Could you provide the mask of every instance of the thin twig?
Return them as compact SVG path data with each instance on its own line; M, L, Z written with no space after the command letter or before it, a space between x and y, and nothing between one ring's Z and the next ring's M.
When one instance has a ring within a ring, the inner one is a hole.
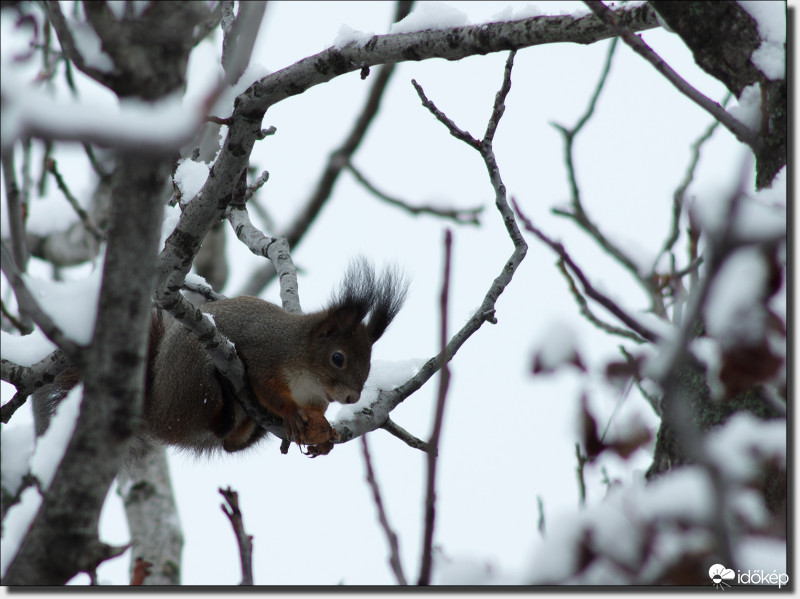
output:
M375 75L371 75L373 80L361 111L347 136L339 147L331 152L327 163L314 186L314 190L291 224L283 232L290 247L295 248L299 245L315 219L331 196L336 183L347 161L355 154L366 135L379 110L380 104L395 68L395 61L386 61L380 67ZM262 269L256 271L243 289L244 294L257 295L272 279L277 274L266 264ZM399 1L392 21L397 22L409 14L413 2Z
M283 308L292 313L301 313L298 291L298 287L296 271L289 252L289 246L285 237L268 237L251 223L245 202L245 197L247 188L245 178L246 172L243 172L226 212L226 216L236 235L254 254L269 258L279 275L280 287L280 292Z
M5 183L9 222L9 229L14 259L21 269L25 270L29 255L25 234L24 218L26 207L23 202L22 192L17 182L15 161L13 151L8 151L2 157L3 179Z
M574 157L574 143L577 135L593 116L598 99L607 81L617 42L615 37L609 46L604 65L598 82L586 110L574 127L570 129L555 123L550 123L562 134L564 141L564 157L571 193L571 211L556 208L551 211L557 215L572 219L577 225L583 229L607 252L632 274L636 281L642 285L647 293L652 294L648 281L639 271L637 264L620 248L608 238L590 218L583 205L580 190L577 181Z
M577 462L576 471L578 479L580 496L579 494L579 502L582 507L585 503L586 499L586 487L584 477L584 468L585 464L588 460L586 456L582 455L580 448L580 443L575 443L575 450Z
M0 301L0 311L2 314L21 334L26 335L30 334L33 330L32 324L28 319L20 318L19 319L9 312L4 302ZM24 319L27 322L23 322Z
M93 169L98 176L102 179L108 177L109 173L105 169L100 163L97 157L91 144L87 142L83 142L82 145L89 161Z
M431 449L427 443L416 437L398 425L390 418L380 427L404 442L411 447L428 453Z
M513 212L508 204L505 187L494 154L491 143L479 143L477 149L484 161L491 184L495 192L495 205L503 220L506 231L514 246L513 252L503 265L502 269L489 288L481 304L472 316L450 340L442 353L429 359L414 376L403 384L391 390L381 390L376 401L369 406L369 414L361 411L357 422L353 417L335 428L342 434L342 442L381 426L393 409L428 381L440 368L442 364L451 360L466 341L486 322L496 324L495 307L497 300L510 283L517 269L525 257L528 247L519 229ZM514 56L512 51L507 58L504 81L501 89L507 89L510 84L510 77ZM434 114L441 113L431 101L427 99L421 87L415 86L423 102ZM494 109L492 117L497 120L502 116L502 110Z
M606 7L600 0L584 0L585 4L605 23L612 27L632 49L648 61L682 93L687 97L709 113L735 135L738 140L746 144L756 151L760 145L760 139L758 134L730 115L724 108L701 93L689 84L676 72L637 35L619 21L615 12Z
M455 123L440 110L428 99L423 90L416 80L412 79L411 83L417 92L423 104L434 116L438 120L446 127L452 136L462 141L475 149L480 151L480 147L481 143L468 132L460 129Z
M663 255L671 250L679 237L679 224L687 189L693 180L697 165L699 161L702 147L709 140L720 123L715 119L691 146L691 157L683 178L673 194L672 222L670 231L661 251L653 262L651 273L655 273L658 263ZM721 104L724 108L732 96L729 92Z
M432 569L432 554L436 496L435 487L439 442L447 393L449 386L450 372L445 358L448 339L447 322L451 265L452 234L448 228L445 233L444 248L444 270L440 303L440 343L441 348L440 381L434 421L434 426L429 442L430 449L427 455L427 478L425 508L425 525L421 566L418 584L425 587L430 584Z
M608 333L628 338L640 344L647 341L637 334L629 330L616 327L599 319L591 310L586 299L578 289L572 276L567 269L563 259L559 259L558 267L563 276L567 279L570 289L580 308L581 314L594 325Z
M546 530L544 509L543 504L543 500L541 495L537 495L537 502L539 518L538 517L537 529L541 537L545 537Z
M46 166L47 171L51 173L55 179L59 188L80 219L84 227L94 238L98 243L102 243L104 236L94 222L91 216L81 205L69 189L59 171L55 160L51 158L47 161Z
M14 262L10 251L4 242L0 240L0 266L14 292L20 312L31 318L51 341L56 344L75 364L82 353L82 346L67 337L50 316L41 307L25 283L19 270Z
M269 171L264 170L261 174L252 184L248 186L245 195L245 202L249 201L255 193L259 189L268 181L269 177Z
M438 208L431 206L412 206L403 200L391 196L379 190L364 176L362 172L353 165L351 161L348 161L346 167L363 186L374 195L380 199L390 204L401 208L414 215L424 214L428 214L445 218L450 219L460 224L468 224L479 225L480 223L478 216L483 210L483 206L467 209L450 209Z
M584 289L584 293L599 303L637 334L648 341L654 342L660 338L656 333L630 316L612 300L594 288L581 270L574 262L561 244L552 240L537 228L533 224L522 212L516 201L512 197L512 203L526 230L530 231L559 255L577 277Z
M242 514L239 507L238 496L237 492L228 487L227 489L218 488L218 492L224 497L228 505L221 504L221 508L231 523L237 542L239 550L242 576L241 586L250 586L254 585L252 567L252 545L253 537L245 532Z
M384 507L379 486L375 477L368 446L367 437L365 434L362 438L362 447L365 464L367 482L370 486L378 514L378 518L381 526L386 536L390 552L389 564L399 585L407 586L408 583L403 571L402 564L400 559L398 538L396 534L389 523Z

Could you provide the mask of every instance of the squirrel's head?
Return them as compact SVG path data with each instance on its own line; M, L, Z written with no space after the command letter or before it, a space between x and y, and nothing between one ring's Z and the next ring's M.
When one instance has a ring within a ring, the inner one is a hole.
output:
M386 270L377 277L373 268L365 259L352 262L346 273L340 289L322 313L323 319L312 331L313 338L310 345L313 355L311 361L317 366L314 373L326 391L328 402L353 403L357 402L369 373L372 346L383 334L402 306L407 292L407 283L394 267Z

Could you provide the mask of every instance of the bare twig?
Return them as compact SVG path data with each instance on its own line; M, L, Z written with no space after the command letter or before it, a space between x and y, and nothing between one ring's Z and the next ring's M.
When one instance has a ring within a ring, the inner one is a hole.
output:
M284 232L285 236L290 247L296 248L329 198L345 164L354 155L364 138L379 109L381 100L394 71L396 61L386 61L373 77L372 83L361 111L352 128L342 144L329 155L328 162L315 185L313 193L295 219ZM244 294L257 295L271 280L276 273L268 264L255 272L243 290ZM399 1L393 19L395 23L409 14L413 2Z
M599 319L591 310L586 299L580 291L578 290L574 280L567 269L563 259L560 259L558 263L559 270L567 280L573 296L579 305L581 314L594 325L608 333L628 338L638 343L643 343L646 341L641 336L629 330L616 327Z
M424 106L447 128L451 135L462 141L475 149L480 150L480 142L472 136L469 132L462 130L427 98L422 88L413 78L411 82L421 99Z
M17 182L16 171L13 151L3 152L2 160L3 178L5 185L8 210L9 228L14 259L19 266L21 270L25 270L29 255L25 237L25 227L24 223L26 208L20 187Z
M24 317L18 318L12 314L7 308L4 302L0 300L0 311L5 318L18 330L24 335L30 334L33 330L32 324L29 319Z
M542 537L545 537L546 526L545 525L545 516L544 512L543 501L541 495L537 495L537 503L539 518L538 517L537 529L539 533Z
M586 499L586 487L584 477L584 467L588 459L586 456L581 453L580 447L580 443L575 443L575 450L577 462L576 471L578 479L579 489L579 502L582 507L585 503Z
M581 269L576 265L564 248L562 244L552 240L537 228L533 224L522 212L516 201L512 198L515 209L525 228L536 236L558 254L569 267L581 283L584 289L584 293L599 303L624 324L641 337L652 342L660 338L656 333L630 316L612 300L594 288L588 280Z
M395 423L391 418L387 418L386 422L380 427L382 428L391 434L404 442L411 447L428 453L431 449L427 443L416 437Z
M737 139L751 147L754 151L758 149L761 143L758 134L730 115L723 107L705 96L689 84L676 72L637 35L618 20L616 11L612 11L599 0L584 0L585 4L605 23L612 27L632 49L648 61L682 93L687 97L709 113L735 135Z
M646 291L651 292L646 280L642 275L634 261L605 235L600 230L587 214L582 203L580 189L577 182L574 158L574 142L578 133L582 130L594 113L596 104L608 78L612 60L616 48L617 38L610 43L602 72L586 110L573 128L569 129L556 123L551 123L562 135L564 139L564 157L571 193L572 210L568 211L556 208L552 210L554 214L572 219L593 238L607 252L628 270L629 270L638 282L644 285Z
M293 313L301 313L298 291L298 286L295 268L290 255L287 240L282 237L268 237L253 225L249 217L245 202L247 189L244 171L242 177L230 202L226 215L237 236L254 254L269 258L279 275L280 285L280 295L284 309Z
M451 231L447 229L445 233L444 247L445 251L444 262L444 270L440 300L440 317L441 321L440 334L441 357L440 370L440 381L433 428L429 443L430 447L427 456L427 478L425 508L425 528L423 538L423 548L418 585L425 586L430 584L432 569L432 554L436 496L435 486L438 457L438 449L446 399L449 383L450 375L446 357L446 350L448 339L447 322L450 280L452 239Z
M97 243L102 243L104 236L102 232L98 229L91 216L81 205L69 189L59 171L55 160L51 158L47 161L46 166L47 171L51 173L55 179L59 188L68 202L80 219L84 227L94 238Z
M226 490L221 488L217 491L224 497L228 505L221 504L221 508L231 523L234 533L236 537L239 550L242 574L242 580L240 585L245 586L246 585L250 586L254 585L252 567L252 545L253 537L245 532L242 514L239 507L238 496L237 492L228 487Z
M495 312L496 301L510 283L519 265L527 253L527 245L520 231L513 213L508 204L505 186L500 175L491 143L480 142L477 149L484 161L495 196L495 205L502 218L508 234L514 246L512 254L504 264L500 274L494 279L481 304L472 316L450 340L442 353L429 359L415 375L403 384L391 390L380 390L377 400L360 412L358 421L352 418L333 426L345 441L381 426L394 408L428 381L440 369L442 362L449 362L468 339L486 322L496 323ZM497 96L491 117L498 121L503 111L496 106L504 100L510 85L511 68L515 54L511 51L507 60L501 92ZM425 95L421 87L417 85L416 89L424 105L431 107L434 114L443 114Z
M430 206L412 206L403 200L391 196L379 190L353 165L351 161L347 161L347 168L361 184L375 196L392 205L399 207L414 215L427 214L450 219L460 224L467 224L480 225L478 215L483 211L484 207L480 206L475 208L463 209L447 209Z
M49 315L43 310L26 285L19 270L14 262L10 251L4 242L0 241L0 266L15 294L20 312L31 318L51 341L57 345L69 358L72 362L77 363L82 352L82 347L64 334Z
M269 171L264 170L258 178L252 184L248 186L245 195L245 202L249 201L255 193L259 189L268 181L269 177Z
M379 487L373 469L366 434L362 438L362 447L365 464L366 474L367 481L371 488L378 515L379 522L386 536L389 546L390 554L389 563L397 581L401 585L406 586L408 583L403 571L402 564L400 559L398 538L396 534L389 523L384 507Z
M680 218L683 208L686 192L693 179L703 145L709 140L720 123L715 119L691 146L691 157L683 179L673 194L672 222L670 231L661 251L653 262L651 273L655 274L658 263L663 255L671 250L678 239ZM729 92L721 104L724 108L732 96Z
M96 156L92 145L86 142L83 142L82 145L92 168L95 172L101 179L110 175L100 163Z
M222 63L225 73L225 84L230 85L236 82L244 72L249 62L266 7L266 2L250 2L240 3L238 7L238 14L233 18L232 10L233 2L223 2L221 8L221 23L224 34L223 40Z
M130 586L141 586L146 578L152 574L151 569L153 565L151 562L145 560L141 557L137 557L135 560L135 564L132 577L131 578Z

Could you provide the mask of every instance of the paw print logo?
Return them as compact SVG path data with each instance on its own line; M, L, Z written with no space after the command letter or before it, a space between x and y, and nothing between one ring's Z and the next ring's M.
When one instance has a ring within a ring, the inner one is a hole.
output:
M724 581L735 578L734 570L725 568L722 564L713 564L709 570L709 576L715 588L726 590L723 588L731 586Z

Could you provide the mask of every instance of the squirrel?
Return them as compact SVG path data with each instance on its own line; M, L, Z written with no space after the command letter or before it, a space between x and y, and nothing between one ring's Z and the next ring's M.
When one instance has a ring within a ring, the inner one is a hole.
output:
M358 401L369 373L372 346L383 334L403 305L408 285L393 268L378 276L365 259L351 264L338 291L323 310L306 314L291 313L272 303L250 296L212 301L200 307L201 311L209 315L221 333L231 341L244 365L247 384L257 402L282 419L288 441L307 447L305 454L314 457L329 453L339 436L323 415L331 402L350 404ZM155 310L151 321L142 438L203 453L221 449L229 453L244 450L263 438L267 431L248 416L234 396L229 383L219 372L198 340L169 314ZM78 381L76 374L68 372L59 379L66 388L61 397Z

